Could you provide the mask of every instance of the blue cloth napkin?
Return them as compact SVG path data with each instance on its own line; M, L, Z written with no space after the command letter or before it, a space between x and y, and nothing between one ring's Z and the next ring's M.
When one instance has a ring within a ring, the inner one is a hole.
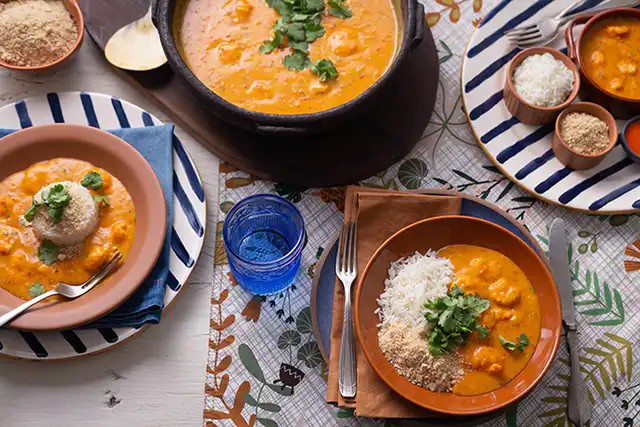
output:
M145 281L129 299L112 312L90 324L82 328L93 328L140 327L147 323L156 324L160 321L163 308L163 301L169 267L170 243L173 220L173 162L172 145L174 125L164 125L139 128L127 128L108 131L127 142L132 146L146 159L153 169L163 189L167 213L167 226L164 245L160 256L152 271ZM0 138L16 130L0 129Z

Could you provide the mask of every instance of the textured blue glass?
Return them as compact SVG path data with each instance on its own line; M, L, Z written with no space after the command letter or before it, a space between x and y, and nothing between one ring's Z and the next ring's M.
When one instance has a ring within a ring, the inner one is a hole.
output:
M243 199L231 209L225 219L223 229L223 237L230 269L235 278L241 286L253 294L262 295L280 292L292 284L296 277L300 266L301 255L304 244L305 235L303 218L297 208L287 200L279 196L268 194L260 194Z

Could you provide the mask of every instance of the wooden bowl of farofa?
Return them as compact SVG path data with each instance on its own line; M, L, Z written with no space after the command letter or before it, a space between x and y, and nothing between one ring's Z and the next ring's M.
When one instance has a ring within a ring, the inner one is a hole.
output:
M42 61L25 53L24 37L15 37L12 42L13 46L8 46L10 38L5 35L1 40L5 40L5 45L0 41L0 66L11 70L32 72L48 70L66 61L76 53L80 46L84 37L84 20L82 12L76 0L61 0L70 16L73 22L73 29L71 34L74 40L52 48L51 57L46 60ZM37 16L44 11L37 5L32 7L32 19L36 19L31 26L26 22L22 23L29 26L29 31L44 31L39 24L44 20L49 19L49 16ZM7 14L5 24L9 23L9 28L16 32L20 31L21 26L11 16ZM0 0L0 31L2 27L2 13L16 0ZM49 21L50 25L59 28L62 23L57 21L53 17L54 21ZM14 50L11 61L8 57L8 49ZM27 7L32 4L27 1L21 3ZM45 34L41 34L40 38L45 38Z
M579 102L568 107L557 117L552 142L552 147L554 154L559 161L569 168L576 170L584 170L593 168L602 162L607 155L614 147L618 138L618 130L616 122L614 118L606 109L599 105L587 102ZM584 113L596 117L605 123L608 128L608 145L604 149L592 154L588 154L578 151L567 144L562 137L561 126L565 118L572 113Z

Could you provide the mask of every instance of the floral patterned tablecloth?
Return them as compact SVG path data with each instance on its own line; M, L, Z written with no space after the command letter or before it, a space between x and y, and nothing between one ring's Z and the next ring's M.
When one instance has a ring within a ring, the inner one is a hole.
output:
M268 427L401 425L396 421L374 420L355 417L352 411L335 408L325 403L327 368L312 332L309 302L311 283L317 261L327 243L341 225L345 188L308 189L261 181L223 163L220 167L220 201L215 254L215 272L211 309L209 356L206 375L204 426L260 426ZM405 190L430 187L451 189L476 195L502 207L524 224L546 249L548 227L555 217L563 218L568 227L572 257L571 262L575 304L578 311L581 368L594 404L593 426L640 426L640 368L636 365L640 352L638 339L640 322L640 226L639 215L589 216L549 205L519 190L486 159L471 133L461 106L460 91L460 65L468 39L481 17L497 3L480 0L426 0L427 20L436 40L441 66L438 98L435 110L420 142L405 160L359 184L372 187ZM253 297L238 286L230 275L221 237L222 224L226 213L236 203L247 196L262 192L273 192L286 197L297 205L303 214L309 235L299 275L294 285L282 294L265 297ZM490 426L569 426L567 418L568 355L563 339L558 355L540 385L516 407L485 425ZM295 386L282 388L280 382L286 374L280 370L282 364L293 366L304 375L295 379Z

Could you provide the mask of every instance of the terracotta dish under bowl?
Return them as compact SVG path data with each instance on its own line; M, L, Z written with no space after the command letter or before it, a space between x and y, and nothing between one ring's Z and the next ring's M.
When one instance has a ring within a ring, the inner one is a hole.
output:
M76 40L69 52L62 57L52 62L36 66L16 66L3 61L0 58L0 66L17 71L42 71L50 69L62 63L74 55L81 45L84 35L84 20L82 12L76 0L63 0L65 5L76 25L78 35Z
M28 128L9 135L0 140L0 180L27 168L34 163L62 157L73 158L89 162L109 172L121 181L132 198L136 213L136 221L133 244L123 264L100 285L83 296L73 300L66 300L50 303L40 303L12 322L8 326L15 329L36 331L69 329L85 324L105 315L119 306L138 288L153 268L162 248L166 229L166 208L161 186L153 170L147 162L136 150L123 140L111 134L91 127L66 124L55 124ZM0 315L4 314L25 301L0 288Z
M576 65L570 58L559 51L549 47L535 47L525 49L516 55L508 65L503 92L505 104L510 113L523 123L533 125L539 125L552 123L559 113L570 104L572 103L578 94L580 86L580 74ZM516 90L513 81L513 74L520 64L530 55L549 53L556 59L561 61L574 74L574 86L572 91L566 100L562 103L553 107L540 107L530 104L521 97Z
M595 14L589 14L578 17L572 20L567 27L565 31L565 39L568 51L568 56L577 63L579 70L583 77L583 84L581 90L581 98L596 103L605 107L618 119L626 119L638 114L640 114L640 99L625 98L609 91L599 85L591 79L588 73L585 73L583 65L584 62L580 50L584 35L588 33L590 28L596 23L601 20L617 16L631 16L640 19L640 9L626 8L618 8ZM576 41L574 38L574 26L585 24Z
M552 141L552 148L555 155L564 165L575 170L581 170L590 169L598 165L615 146L618 136L618 130L616 122L614 118L609 112L599 105L587 102L579 102L568 107L557 118ZM584 113L589 114L598 118L606 123L609 129L609 146L603 151L596 154L583 154L573 149L566 144L562 138L560 132L560 125L565 116L571 113Z
M557 350L561 331L561 315L559 297L553 280L543 261L526 243L507 230L488 221L464 216L442 216L419 221L400 230L384 242L372 256L360 277L356 292L354 313L356 330L361 347L369 362L383 381L398 394L417 405L431 410L454 415L476 415L494 411L520 399L538 383L548 368ZM506 255L522 269L533 286L538 297L541 311L541 336L531 360L513 380L495 391L474 396L459 396L452 393L433 392L412 383L396 372L379 347L378 336L378 316L374 311L378 308L377 299L384 290L384 282L388 275L388 269L391 262L419 251L423 253L429 249L437 250L453 244L467 244L480 246L498 251Z

